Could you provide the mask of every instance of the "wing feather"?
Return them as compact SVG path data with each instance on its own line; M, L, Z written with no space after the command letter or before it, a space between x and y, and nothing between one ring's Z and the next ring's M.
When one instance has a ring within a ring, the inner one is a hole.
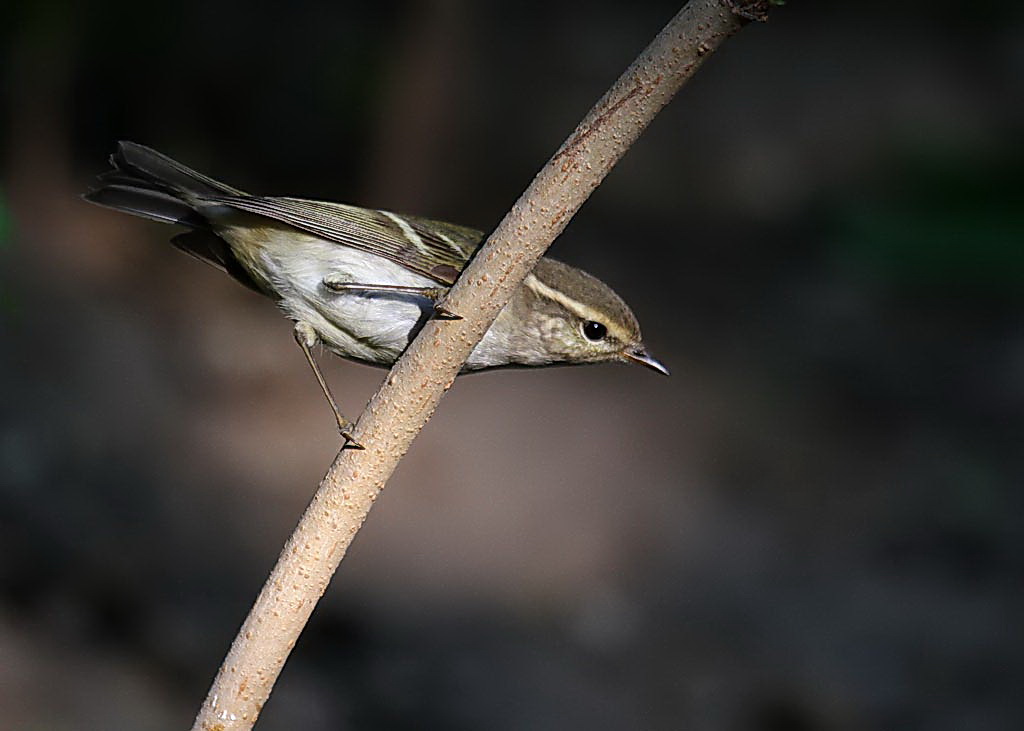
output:
M276 220L321 238L383 257L442 284L451 285L483 239L482 232L452 224L336 203L285 197L237 196L202 196L203 204L221 205Z

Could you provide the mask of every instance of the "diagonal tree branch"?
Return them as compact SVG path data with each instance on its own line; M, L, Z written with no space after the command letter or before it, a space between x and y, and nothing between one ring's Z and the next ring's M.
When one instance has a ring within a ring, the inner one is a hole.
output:
M388 478L451 384L470 353L528 273L587 198L655 116L712 51L746 22L767 10L768 0L693 0L675 16L596 105L536 177L453 286L444 307L463 316L459 321L430 321L398 361L357 422L354 435L366 450L342 450L325 476L234 641L194 723L193 731L223 731L252 727L304 625Z

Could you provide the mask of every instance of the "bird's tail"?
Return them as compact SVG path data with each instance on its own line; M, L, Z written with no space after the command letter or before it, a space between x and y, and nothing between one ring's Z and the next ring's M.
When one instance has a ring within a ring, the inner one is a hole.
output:
M208 228L206 219L196 211L196 204L206 198L222 196L245 196L244 192L226 185L195 171L156 151L137 143L121 141L109 159L113 169L99 176L99 185L82 197L92 203L162 222L179 224L200 229Z
M105 207L162 222L184 225L194 230L174 236L171 241L179 249L223 270L247 287L264 294L272 294L258 284L238 260L228 243L215 234L202 210L210 211L218 198L244 197L248 194L199 173L156 151L137 143L122 141L109 159L113 169L99 176L97 186L83 196L85 200Z

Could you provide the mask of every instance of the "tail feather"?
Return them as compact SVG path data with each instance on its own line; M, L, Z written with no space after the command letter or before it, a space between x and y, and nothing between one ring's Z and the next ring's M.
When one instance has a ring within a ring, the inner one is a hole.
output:
M109 159L113 169L99 176L100 186L84 195L85 199L97 204L163 222L180 224L196 228L208 228L205 219L197 210L197 205L204 197L229 196L245 196L243 192L195 171L150 148L123 140Z
M143 145L122 141L109 159L113 169L99 175L98 186L84 195L84 199L96 204L156 221L187 226L193 231L174 237L172 241L176 247L223 270L247 287L268 294L252 278L234 255L229 245L215 234L202 211L204 202L212 198L231 196L246 197L246 193L201 174Z
M170 192L200 196L237 195L245 195L244 192L208 177L148 147L132 142L122 141L115 152L111 155L110 162L116 170L137 180Z
M211 232L200 230L196 230L176 235L171 239L171 243L180 250L200 260L208 263L224 271L245 286L261 294L273 295L259 285L238 261L225 241Z
M126 181L125 183L107 184L82 196L87 200L99 205L165 223L178 224L200 229L209 227L206 220L187 203L181 199L155 189L140 186Z

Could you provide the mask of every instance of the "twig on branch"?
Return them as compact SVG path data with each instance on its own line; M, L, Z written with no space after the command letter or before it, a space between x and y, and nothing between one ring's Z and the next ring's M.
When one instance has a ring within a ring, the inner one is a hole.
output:
M574 214L660 110L709 55L752 16L767 8L767 0L693 0L670 21L591 111L541 171L461 275L444 302L445 309L463 315L463 320L429 321L393 368L359 419L353 434L365 450L342 450L326 474L235 639L194 722L193 731L223 731L252 728L294 644L381 489L454 380L466 359L512 294Z

